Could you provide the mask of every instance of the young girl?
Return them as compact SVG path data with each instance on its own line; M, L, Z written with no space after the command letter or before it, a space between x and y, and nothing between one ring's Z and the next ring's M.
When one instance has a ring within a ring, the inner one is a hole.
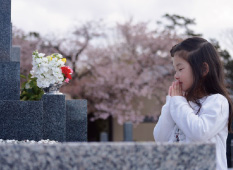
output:
M223 68L218 54L212 44L203 38L193 37L194 38L189 38L178 44L173 47L170 52L173 59L173 65L176 71L175 76L176 81L172 83L168 91L168 95L166 98L166 103L162 108L162 112L158 122L155 127L153 132L155 141L158 142L207 142L212 142L216 144L216 148L217 170L227 170L226 151L226 141L228 133L231 129L232 112L232 103L230 98L224 85L224 79Z

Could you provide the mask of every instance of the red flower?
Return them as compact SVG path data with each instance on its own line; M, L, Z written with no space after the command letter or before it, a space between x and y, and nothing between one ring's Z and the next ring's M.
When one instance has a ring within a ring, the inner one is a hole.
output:
M64 74L65 78L72 79L71 75L73 72L73 71L70 67L66 66L62 67L61 66L62 72Z

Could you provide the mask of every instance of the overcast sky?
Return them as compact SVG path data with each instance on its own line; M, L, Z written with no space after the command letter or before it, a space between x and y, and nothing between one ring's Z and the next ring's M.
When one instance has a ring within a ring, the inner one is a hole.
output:
M36 31L45 34L51 32L65 32L72 27L74 23L92 20L104 19L107 23L122 22L132 17L137 21L149 21L154 22L161 19L161 16L167 13L172 14L176 14L191 18L195 18L197 24L194 28L196 32L204 34L204 38L217 38L223 43L224 39L222 35L227 29L233 29L233 0L12 0L12 24L28 32L31 31Z

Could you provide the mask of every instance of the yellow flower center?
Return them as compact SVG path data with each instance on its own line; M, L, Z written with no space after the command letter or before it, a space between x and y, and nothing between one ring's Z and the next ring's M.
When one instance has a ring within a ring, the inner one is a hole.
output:
M61 60L65 63L66 63L66 58L62 58Z
M51 56L47 56L48 60L51 61L52 59L52 57Z

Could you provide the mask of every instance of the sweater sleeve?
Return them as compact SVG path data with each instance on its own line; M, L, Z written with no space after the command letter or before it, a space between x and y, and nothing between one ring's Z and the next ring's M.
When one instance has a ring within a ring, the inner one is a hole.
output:
M168 141L173 129L174 129L175 123L172 118L169 111L169 105L171 96L167 96L166 98L166 102L164 106L162 107L161 114L157 123L155 127L153 132L154 138L156 142L164 142Z
M227 126L228 119L229 115L229 105L227 99L223 96L219 94L215 94L208 97L207 98L202 105L201 110L200 109L201 114L200 115L196 115L193 110L190 106L185 98L181 96L173 96L170 101L170 112L173 119L179 128L183 131L185 135L193 141L205 141L213 137L214 136L225 127Z

